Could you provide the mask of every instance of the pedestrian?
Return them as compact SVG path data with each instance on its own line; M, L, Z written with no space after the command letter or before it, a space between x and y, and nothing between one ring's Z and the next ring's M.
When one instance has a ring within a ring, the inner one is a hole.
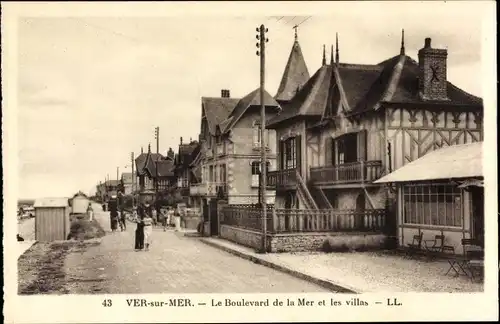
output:
M148 251L151 244L152 238L151 238L153 226L153 222L152 211L148 203L146 206L146 211L147 211L144 215L143 221L144 227L143 226L144 234L144 240L145 250Z
M174 213L175 225L175 230L176 232L180 230L180 218L181 214L179 205L177 205L177 206Z
M160 210L160 215L162 223L162 225L164 232L166 231L168 219L168 211L163 210Z
M152 224L153 226L157 226L158 220L158 214L156 208L152 208L151 211L152 220Z
M93 211L92 204L93 203L89 202L87 210L87 214L89 218L90 221L94 220L93 219Z
M111 199L108 204L108 208L110 212L111 229L113 233L116 230L118 226L118 221L119 217L118 216L117 203L116 199Z
M142 250L144 247L144 226L143 219L145 214L144 207L141 203L137 208L137 216L139 216L133 220L136 222L137 226L135 233L135 250L138 251Z
M122 231L126 230L126 216L125 211L123 205L122 206L120 209L120 226L122 230Z

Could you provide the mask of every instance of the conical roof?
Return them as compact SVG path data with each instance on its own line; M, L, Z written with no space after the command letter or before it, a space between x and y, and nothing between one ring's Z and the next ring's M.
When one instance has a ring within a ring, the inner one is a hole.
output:
M295 40L287 62L275 99L281 101L289 101L298 91L309 79L310 77L299 42L296 38Z

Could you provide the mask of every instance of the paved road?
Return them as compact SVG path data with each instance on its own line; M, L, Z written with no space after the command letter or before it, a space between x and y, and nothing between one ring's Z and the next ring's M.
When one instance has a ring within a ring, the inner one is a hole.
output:
M272 292L278 293L309 292L329 292L320 287L274 270L237 257L209 246L192 237L185 237L180 233L170 230L166 232L159 228L154 230L150 252L135 252L133 249L135 225L129 223L126 232L109 233L109 213L97 211L96 218L107 232L100 245L92 247L82 254L70 254L65 264L70 278L74 282L73 293L221 293L243 293ZM91 287L89 292L89 282Z

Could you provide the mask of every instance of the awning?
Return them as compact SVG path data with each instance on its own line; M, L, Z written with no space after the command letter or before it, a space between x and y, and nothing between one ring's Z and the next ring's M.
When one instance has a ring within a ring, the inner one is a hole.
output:
M383 183L404 182L449 179L472 178L483 177L482 160L482 156L483 142L470 143L472 144L455 145L443 148L433 151L418 159L402 167L374 182L375 183Z
M480 187L484 187L484 182L483 180L475 179L469 179L462 181L458 186L458 188L466 188L472 186Z

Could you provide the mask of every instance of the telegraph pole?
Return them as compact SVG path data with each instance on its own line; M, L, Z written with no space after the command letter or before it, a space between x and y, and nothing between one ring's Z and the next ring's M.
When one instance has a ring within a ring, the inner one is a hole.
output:
M136 176L134 172L134 152L131 152L131 158L132 176L132 207L135 207L135 180Z
M156 127L155 129L156 149L157 157L155 167L156 178L155 185L155 205L159 204L158 203L158 187L159 183L158 174L158 169L159 149L159 127Z
M262 253L266 253L267 245L267 221L266 186L266 176L267 172L266 167L267 166L266 159L265 127L266 121L264 97L265 85L265 46L268 41L266 34L268 30L263 24L255 30L260 33L255 37L260 41L256 45L261 50L256 52L257 56L260 56L260 92L261 114L260 131L261 143L261 147L260 190L260 199L262 210Z

